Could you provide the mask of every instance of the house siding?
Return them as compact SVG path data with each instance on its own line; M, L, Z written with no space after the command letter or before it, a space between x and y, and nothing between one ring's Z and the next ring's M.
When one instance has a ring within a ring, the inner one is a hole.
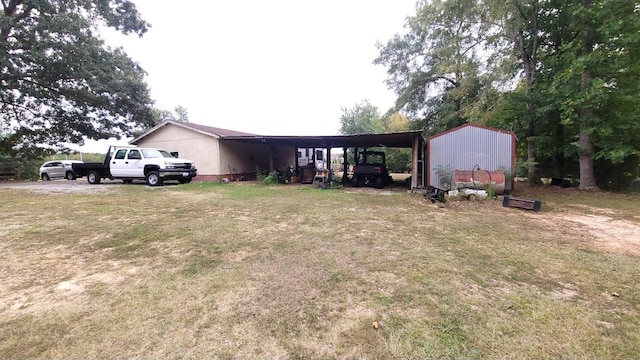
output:
M209 134L205 134L193 129L167 124L150 133L136 142L136 146L158 148L173 152L178 152L180 157L194 161L198 170L197 180L218 180L224 177L240 175L250 178L254 177L257 169L264 171L270 171L270 157L272 150L274 155L274 165L276 169L281 169L287 166L295 164L295 148L273 147L273 151L269 145L253 144L219 138Z
M198 175L216 175L221 173L220 162L219 139L187 129L171 125L167 125L153 132L136 143L137 146L144 147L151 147L164 149L170 152L178 152L180 157L194 161L198 170Z

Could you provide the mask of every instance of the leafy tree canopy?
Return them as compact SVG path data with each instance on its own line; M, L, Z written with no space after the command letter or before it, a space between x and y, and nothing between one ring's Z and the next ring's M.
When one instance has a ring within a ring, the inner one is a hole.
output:
M372 105L367 99L355 105L352 109L342 108L343 114L340 119L341 127L339 131L344 135L368 134L375 133L382 133L384 130L384 122L377 107Z
M187 108L179 105L175 107L173 111L155 108L153 109L154 125L156 125L168 120L173 120L183 122L189 122L188 112Z
M101 25L111 27L125 34L143 35L150 25L141 18L133 3L127 0L1 0L3 8L0 17L0 153L16 155L35 155L63 148L62 142L83 144L83 138L98 139L127 136L152 124L152 104L142 68L125 54L121 48L109 48L99 36L98 29Z

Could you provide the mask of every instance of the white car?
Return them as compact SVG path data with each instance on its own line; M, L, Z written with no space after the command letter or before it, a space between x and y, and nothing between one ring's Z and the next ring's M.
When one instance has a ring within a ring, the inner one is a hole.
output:
M76 176L72 168L72 163L82 163L82 161L74 160L54 160L45 162L39 169L39 174L40 178L44 181L48 181L52 179L61 178L65 178L69 180L75 180Z

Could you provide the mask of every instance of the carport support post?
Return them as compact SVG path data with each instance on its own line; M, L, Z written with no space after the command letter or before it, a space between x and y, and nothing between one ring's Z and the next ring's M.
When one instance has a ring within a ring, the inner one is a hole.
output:
M275 165L274 152L275 154L274 148L273 146L270 146L270 173L274 171L275 171Z
M411 183L411 189L417 188L418 184L418 160L420 145L420 136L415 136L412 142L412 150Z
M329 181L331 178L331 147L327 147L326 149L327 153L326 160L325 158L325 162L327 165L327 176Z
M294 176L297 178L299 175L298 169L299 167L299 158L298 153L299 149L297 145L296 146L294 150L295 154L294 155L295 161Z
M348 149L347 147L343 147L343 173L342 182L346 184L348 181Z

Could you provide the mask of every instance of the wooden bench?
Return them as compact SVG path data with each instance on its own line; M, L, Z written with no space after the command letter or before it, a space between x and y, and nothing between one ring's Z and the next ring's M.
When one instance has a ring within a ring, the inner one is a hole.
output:
M503 207L514 207L519 208L536 211L540 211L541 207L541 202L538 200L534 200L517 198L513 198L508 196L503 196Z

